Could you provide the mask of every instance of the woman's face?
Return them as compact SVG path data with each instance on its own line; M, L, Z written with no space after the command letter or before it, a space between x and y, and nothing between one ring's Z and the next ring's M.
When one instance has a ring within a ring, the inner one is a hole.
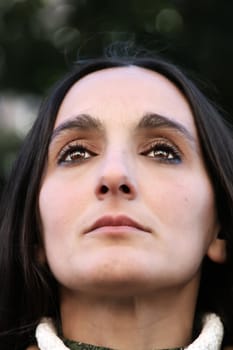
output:
M92 293L119 294L146 293L174 287L197 288L198 284L200 266L204 255L215 249L219 227L216 215L213 190L203 162L198 138L190 108L185 98L171 82L159 74L139 67L132 66L106 69L91 74L78 81L68 92L59 109L49 150L48 160L39 196L39 206L43 229L44 252L51 270L58 282L68 290Z

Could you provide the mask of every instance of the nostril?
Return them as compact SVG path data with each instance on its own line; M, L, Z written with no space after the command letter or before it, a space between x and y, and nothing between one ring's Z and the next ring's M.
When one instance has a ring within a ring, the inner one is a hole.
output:
M101 194L104 194L108 192L108 187L104 185L102 185L100 190Z
M130 188L126 185L124 184L120 186L120 189L122 192L127 194L130 193Z

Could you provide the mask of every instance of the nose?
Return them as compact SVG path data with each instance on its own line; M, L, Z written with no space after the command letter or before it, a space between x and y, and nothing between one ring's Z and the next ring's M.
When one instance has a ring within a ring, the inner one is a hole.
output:
M97 184L95 192L98 199L103 200L111 196L123 198L127 200L133 200L137 195L136 185L134 180L133 171L124 156L111 156L104 160L100 168L100 172L97 180Z

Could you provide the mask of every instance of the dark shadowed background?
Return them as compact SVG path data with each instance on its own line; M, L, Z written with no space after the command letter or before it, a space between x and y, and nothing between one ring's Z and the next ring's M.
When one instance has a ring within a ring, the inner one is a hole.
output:
M208 90L212 99L222 106L230 118L233 112L233 94L232 90L233 68L233 1L205 0L124 0L0 0L0 191L7 177L17 150L37 113L38 106L42 97L53 83L66 72L76 60L98 55L102 53L104 47L115 41L132 41L141 46L159 53L189 71L193 72L198 82L201 78L205 83L201 87Z

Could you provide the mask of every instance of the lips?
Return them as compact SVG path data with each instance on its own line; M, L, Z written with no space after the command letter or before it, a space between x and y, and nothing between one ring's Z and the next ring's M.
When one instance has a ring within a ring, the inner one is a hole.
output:
M86 233L105 227L122 227L120 226L136 228L135 229L147 232L151 232L151 230L150 229L126 216L121 215L123 216L115 216L117 217L109 216L104 216L100 218L84 232Z

